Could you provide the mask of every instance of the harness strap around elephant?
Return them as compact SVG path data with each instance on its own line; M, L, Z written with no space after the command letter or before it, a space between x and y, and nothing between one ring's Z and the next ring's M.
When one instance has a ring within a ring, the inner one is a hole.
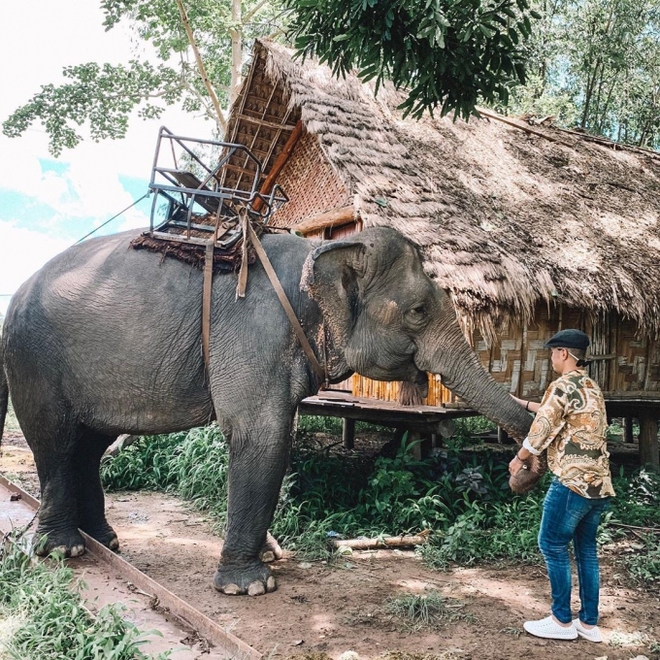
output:
M327 359L324 359L324 367L320 364L312 348L269 259L245 212L242 219L243 231L243 252L247 250L248 242L251 242L258 257L285 312L297 338L307 357L317 377L322 381L324 390L329 387L329 376L327 370ZM202 346L205 365L208 369L210 346L211 299L213 272L214 241L209 241L206 247L203 284L202 319ZM247 280L247 259L243 259L239 273L239 283L237 287L237 298L245 296ZM325 351L325 329L323 333L324 353Z

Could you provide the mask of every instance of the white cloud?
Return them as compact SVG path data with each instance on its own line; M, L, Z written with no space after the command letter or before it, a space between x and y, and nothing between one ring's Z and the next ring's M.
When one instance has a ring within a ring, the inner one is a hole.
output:
M98 226L134 201L131 195L122 185L121 176L144 180L145 193L150 174L158 128L163 123L178 134L209 137L211 124L170 107L160 120L144 121L136 117L131 122L126 140L95 142L88 141L54 159L47 151L48 139L41 126L34 124L21 137L10 139L0 134L0 294L11 293L49 258L69 244L61 238L64 228L77 237L78 228ZM102 25L103 15L98 2L87 0L69 0L65 3L48 0L24 0L20 3L3 3L0 27L0 123L37 92L43 84L60 82L62 67L91 61L117 63L129 61L138 47L144 53L144 46L133 41L128 31L119 25L106 33ZM3 194L19 193L27 197L29 202L41 204L43 216L36 217L28 229L18 228L16 218L3 213ZM132 208L110 226L115 231L147 226L150 219L142 212ZM56 170L41 168L45 160L57 160ZM0 297L0 311L5 300Z
M20 285L54 256L70 246L71 241L53 238L39 232L17 227L12 222L0 221L0 284L2 288L0 294L13 294ZM0 312L4 313L10 298L3 295L0 299Z

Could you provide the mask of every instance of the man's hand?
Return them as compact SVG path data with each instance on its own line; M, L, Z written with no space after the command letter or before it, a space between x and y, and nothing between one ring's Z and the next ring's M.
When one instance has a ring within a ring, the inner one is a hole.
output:
M547 463L545 451L540 456L535 456L521 448L520 453L525 453L528 455L522 460L516 457L510 462L509 467L510 476L509 485L512 491L521 494L527 493L534 488L547 469Z

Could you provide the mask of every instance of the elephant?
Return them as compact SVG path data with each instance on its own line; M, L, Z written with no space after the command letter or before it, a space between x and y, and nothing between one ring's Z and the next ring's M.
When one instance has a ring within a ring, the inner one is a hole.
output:
M202 271L173 258L128 246L140 232L131 231L85 241L59 254L21 286L9 305L3 333L0 369L0 413L6 405L9 390L17 416L36 461L41 491L41 509L36 533L42 554L57 548L68 557L85 552L80 529L115 551L118 547L118 537L106 519L99 467L104 450L121 434L148 435L176 432L217 421L229 443L228 510L226 532L213 585L222 593L259 595L277 588L270 570L260 559L288 463L297 406L305 398L318 392L322 382L300 345L261 263L250 267L246 298L235 299L236 274L216 275L213 281L209 360L205 365L201 347ZM394 229L371 228L337 241L316 242L288 233L263 234L262 243L320 363L324 365L330 382L339 382L356 372L372 379L424 384L427 372L440 374L444 384L470 405L518 438L526 436L531 418L483 368L461 332L451 300L424 272L422 259L416 247Z

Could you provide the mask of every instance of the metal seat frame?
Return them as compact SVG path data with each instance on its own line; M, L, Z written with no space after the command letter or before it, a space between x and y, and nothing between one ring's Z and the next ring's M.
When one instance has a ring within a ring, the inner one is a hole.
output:
M238 213L244 208L252 221L266 225L275 211L289 199L277 183L269 193L261 193L258 188L262 175L262 164L244 145L219 141L187 137L174 134L163 125L159 131L149 188L154 193L152 202L149 234L154 238L206 246L210 240L219 248L228 248L237 242L242 234ZM255 168L249 191L223 185L223 170L237 153ZM169 149L173 155L179 146L204 175L203 180L188 170L161 166L164 150ZM210 167L194 150L196 145L213 145L222 153L219 161ZM216 222L210 226L193 222L195 205L216 216ZM164 199L167 203L166 219L160 222L156 220L158 203ZM208 239L192 236L192 230L208 233ZM183 234L168 233L168 228L186 229Z

